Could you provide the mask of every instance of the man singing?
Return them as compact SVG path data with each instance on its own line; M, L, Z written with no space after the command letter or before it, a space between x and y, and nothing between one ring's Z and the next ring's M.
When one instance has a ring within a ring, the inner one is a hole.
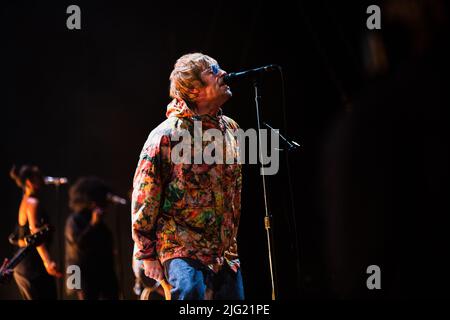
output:
M133 183L132 216L132 234L135 245L135 259L142 260L145 275L159 281L166 279L172 287L172 299L231 299L244 300L244 294L236 241L241 205L240 197L242 181L238 140L233 133L239 128L236 122L222 114L222 105L233 95L223 80L226 72L219 67L215 59L200 53L191 53L178 59L170 76L170 96L174 99L167 107L167 119L151 132L141 152ZM223 161L206 161L201 157L212 150L213 159L223 159ZM214 139L204 139L210 132L214 133ZM200 129L200 145L195 137ZM188 147L179 152L180 143ZM186 139L185 133L189 133L191 139ZM184 161L173 161L181 157Z

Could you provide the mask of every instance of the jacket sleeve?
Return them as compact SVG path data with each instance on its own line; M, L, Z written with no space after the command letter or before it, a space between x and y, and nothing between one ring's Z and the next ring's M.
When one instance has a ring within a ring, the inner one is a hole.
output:
M237 237L240 219L241 211L241 201L242 179L242 169L240 160L241 148L238 137L230 141L231 143L234 158L236 162L234 175L236 180L235 179L233 202L233 223L234 227L230 245L224 253L224 255L228 263L232 270L236 272L240 267L240 263L238 255L238 250ZM233 120L227 117L227 125L230 130L239 130L239 125Z
M132 237L135 243L136 248L135 253L135 258L139 260L144 259L153 260L157 260L156 244L157 240L156 231L156 227L160 212L161 204L163 200L163 195L164 185L170 172L171 165L170 156L170 138L166 135L159 135L152 132L149 137L142 150L134 177L133 183L132 204Z

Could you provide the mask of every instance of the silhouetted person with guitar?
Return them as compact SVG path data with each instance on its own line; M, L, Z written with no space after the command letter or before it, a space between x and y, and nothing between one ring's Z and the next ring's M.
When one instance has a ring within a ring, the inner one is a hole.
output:
M10 172L10 176L23 191L23 196L20 205L18 215L18 225L15 231L10 235L9 239L10 243L22 248L27 246L25 238L47 223L47 217L42 207L40 200L40 192L44 183L44 178L39 168L35 166L25 165L18 170L14 166ZM62 275L58 270L55 262L51 257L48 250L48 242L40 245L36 248L32 248L19 264L14 268L14 278L19 288L22 297L27 300L53 299L57 299L56 283L54 277L61 277Z
M73 212L68 218L66 222L65 232L66 246L66 266L76 265L80 268L81 274L81 288L75 291L79 300L113 300L118 299L118 283L114 269L113 240L112 234L103 219L107 205L108 194L110 191L106 184L97 177L82 177L69 189L69 205ZM68 287L69 294L73 292Z

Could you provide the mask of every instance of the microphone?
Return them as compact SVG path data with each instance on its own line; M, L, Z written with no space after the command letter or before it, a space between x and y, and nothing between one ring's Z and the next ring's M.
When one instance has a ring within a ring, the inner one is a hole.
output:
M44 183L47 185L59 185L66 184L68 183L68 179L65 177L55 177L48 176L44 177Z
M107 196L108 201L109 201L115 204L125 205L127 204L127 200L111 193L108 193Z
M280 66L274 64L270 64L272 65L269 65L241 72L231 73L228 74L223 77L223 82L228 85L233 82L243 79L253 79L262 74L266 72L272 71L280 69Z

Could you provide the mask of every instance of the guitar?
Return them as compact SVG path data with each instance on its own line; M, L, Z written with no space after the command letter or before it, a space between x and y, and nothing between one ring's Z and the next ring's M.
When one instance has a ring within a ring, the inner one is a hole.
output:
M165 295L165 299L167 300L171 300L171 291L172 287L171 286L167 281L168 280L162 279L164 280L160 281L160 285L161 285L164 291Z
M155 282L157 283L152 287L150 287L144 288L140 296L140 300L150 300L150 296L154 290L155 291L160 286L163 288L164 292L165 300L171 300L171 292L172 286L167 282L168 281L164 279L159 282Z
M7 270L11 270L15 268L31 250L31 249L40 245L46 240L51 231L51 227L47 224L46 224L40 228L32 234L26 236L25 239L26 246L19 249L15 254L2 269L2 271L0 274L0 280L7 276L3 272Z

